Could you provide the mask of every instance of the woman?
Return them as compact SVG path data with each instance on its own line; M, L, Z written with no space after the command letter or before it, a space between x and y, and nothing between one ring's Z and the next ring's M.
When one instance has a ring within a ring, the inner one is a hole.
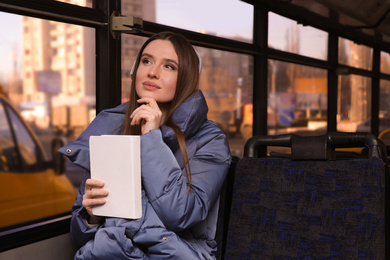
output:
M61 148L60 151L68 156L72 161L85 169L85 175L72 211L71 234L75 243L81 246L74 259L215 259L216 245L214 240L218 208L217 200L229 166L231 157L226 137L220 129L212 122L207 120L207 104L198 86L201 64L198 56L187 40L178 34L164 32L155 35L146 41L140 50L133 71L129 102L101 112L81 136L73 143ZM92 215L92 207L105 203L105 197L110 192L104 189L104 183L90 178L88 141L90 136L104 134L141 134L142 218L133 220L116 218L104 218Z

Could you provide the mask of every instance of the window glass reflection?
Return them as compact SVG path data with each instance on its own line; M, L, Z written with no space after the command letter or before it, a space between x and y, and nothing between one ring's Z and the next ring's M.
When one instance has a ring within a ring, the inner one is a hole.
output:
M339 38L339 63L342 64L354 67L368 70L372 70L372 61L373 49L369 47L363 45L359 45L349 40L343 38Z
M353 132L357 131L364 132L371 132L371 126L369 118L371 114L371 80L370 78L357 75L340 75L338 81L338 98L337 129L338 131L349 132Z
M269 14L268 41L268 47L293 53L311 57L314 58L325 60L327 59L327 47L328 33L309 26L303 26L294 21L271 12Z
M287 133L296 133L300 135L317 135L325 133L327 129L327 74L326 70L300 65L273 60L269 60L268 67L269 71L268 100L268 133L273 135Z

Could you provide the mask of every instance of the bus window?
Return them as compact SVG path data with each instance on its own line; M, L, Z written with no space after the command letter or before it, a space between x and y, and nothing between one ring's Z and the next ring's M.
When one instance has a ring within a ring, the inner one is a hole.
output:
M386 52L381 52L380 67L380 71L383 73L390 74L390 54Z
M4 120L1 121L0 138L0 181L1 185L0 194L0 228L5 228L14 225L56 215L63 213L69 212L76 196L75 190L66 176L56 171L48 163L47 157L40 142L26 125L21 117L18 113L10 104L8 99L4 96L0 94L0 115L2 119L6 118L9 123Z
M176 27L179 26L184 29L190 30L203 33L237 40L238 39L245 42L252 42L253 30L253 6L242 1L234 0L212 0L214 1L202 0L195 1L187 0L156 0L156 21L159 23Z
M268 40L268 47L289 52L306 56L323 60L327 60L327 47L328 33L312 27L299 24L297 22L270 12L269 15Z
M371 125L369 119L371 112L371 79L367 77L356 75L340 75L338 81L339 88L338 89L338 98L337 129L338 131L349 132L353 132L357 131L364 132L371 132Z
M83 170L69 162L65 174L57 174L54 169L47 166L52 154L51 147L52 140L59 137L67 142L73 142L78 136L89 124L95 115L96 68L95 63L95 30L87 27L23 16L0 13L1 16L7 16L9 23L1 23L0 28L1 33L7 33L2 38L10 40L3 41L1 71L4 76L0 80L1 90L4 94L4 102L14 105L14 109L6 108L13 135L14 144L6 149L8 170L7 174L1 172L1 183L7 187L1 197L10 201L17 198L6 197L7 192L21 195L19 199L27 206L0 213L2 227L70 211L75 198L75 192L81 183L83 176ZM16 189L23 188L24 192L10 191L11 187ZM11 208L3 203L1 208ZM5 165L3 155L0 163ZM29 182L34 189L26 187ZM36 200L32 201L33 195ZM39 206L38 200L42 202ZM5 125L2 120L1 125ZM29 206L29 197L31 202Z
M58 1L70 4L77 5L85 7L90 7L91 9L92 5L92 1L94 0L55 0Z
M359 45L349 40L343 38L339 38L339 63L342 64L362 69L371 70L372 68L372 57L373 49L369 47L363 45Z
M269 60L268 66L269 70L268 101L268 130L269 134L295 133L301 135L319 135L325 133L327 129L327 71L322 69L289 63L273 60Z
M218 124L228 137L230 147L233 155L242 156L243 144L248 138L252 136L252 129L253 119L252 108L253 94L252 90L253 84L253 60L252 56L241 54L211 49L196 47L197 52L199 53L202 59L202 71L200 81L200 87L206 99L209 109L208 118Z

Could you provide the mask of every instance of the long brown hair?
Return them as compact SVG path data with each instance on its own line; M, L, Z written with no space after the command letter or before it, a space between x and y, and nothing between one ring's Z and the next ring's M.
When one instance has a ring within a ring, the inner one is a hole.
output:
M130 91L130 97L124 122L123 129L123 133L126 135L141 135L141 129L140 125L131 126L130 114L141 104L136 103L139 98L136 92L135 84L136 80L136 74L140 61L141 56L146 46L151 42L158 39L161 40L169 40L174 46L178 59L178 75L176 89L174 97L170 104L164 124L172 128L176 135L179 145L184 164L187 179L189 187L191 186L191 173L187 151L185 142L185 138L180 128L172 120L172 116L176 108L185 100L195 92L198 88L200 73L200 61L193 47L182 35L171 32L162 32L152 36L144 43L139 52L134 66Z

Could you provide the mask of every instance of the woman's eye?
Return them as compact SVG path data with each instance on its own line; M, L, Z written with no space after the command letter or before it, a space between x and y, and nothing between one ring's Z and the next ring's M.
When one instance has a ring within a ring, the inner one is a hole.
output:
M140 61L143 62L141 63L146 65L151 63L149 59L144 59Z
M172 65L168 64L164 66L166 67L166 68L170 70L176 70L176 67Z

